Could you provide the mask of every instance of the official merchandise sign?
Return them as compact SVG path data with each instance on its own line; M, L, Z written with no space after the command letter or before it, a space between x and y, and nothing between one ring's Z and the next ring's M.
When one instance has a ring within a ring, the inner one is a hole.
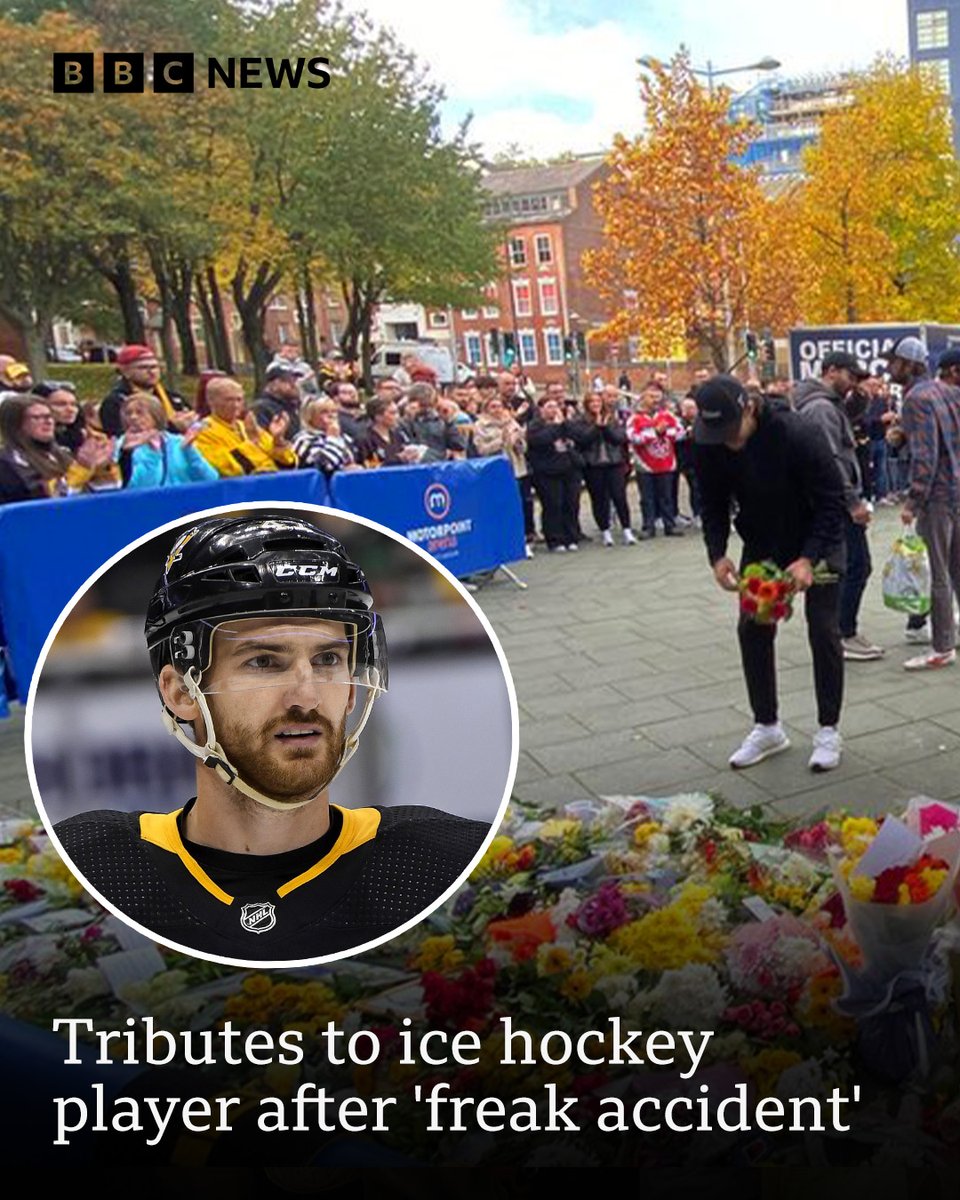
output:
M935 370L940 354L949 347L960 344L960 327L915 322L895 324L861 324L798 328L790 331L790 357L792 379L797 382L820 376L823 360L828 354L839 351L850 354L862 362L872 375L881 371L888 365L885 356L900 339L908 336L919 337L927 348L930 370Z

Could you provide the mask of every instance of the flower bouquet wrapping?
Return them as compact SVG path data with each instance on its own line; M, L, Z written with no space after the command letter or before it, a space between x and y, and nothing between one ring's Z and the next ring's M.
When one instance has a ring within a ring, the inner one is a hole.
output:
M880 824L869 818L849 818L841 828L841 849L830 856L834 875L852 931L863 955L865 967L861 980L882 987L902 972L916 970L920 966L934 930L954 902L954 890L960 858L960 830L955 812L944 805L935 805L938 813L950 814L935 825L923 816L926 807L922 801L913 804L904 821L888 815ZM942 822L952 818L952 825L947 829Z

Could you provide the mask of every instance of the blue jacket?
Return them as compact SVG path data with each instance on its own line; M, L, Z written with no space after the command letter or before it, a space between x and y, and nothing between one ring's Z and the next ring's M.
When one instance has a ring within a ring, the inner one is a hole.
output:
M129 488L143 488L211 481L219 478L218 473L192 444L185 447L180 436L169 432L162 432L160 449L155 449L149 442L126 452L130 462L129 478L124 485ZM118 440L116 453L118 458L124 453L123 437Z

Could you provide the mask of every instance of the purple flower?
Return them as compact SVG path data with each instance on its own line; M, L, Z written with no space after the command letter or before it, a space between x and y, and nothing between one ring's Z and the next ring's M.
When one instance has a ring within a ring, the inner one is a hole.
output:
M587 936L599 938L605 938L616 929L630 920L630 916L625 899L616 882L608 881L601 885L597 893L582 903L567 919L569 925Z

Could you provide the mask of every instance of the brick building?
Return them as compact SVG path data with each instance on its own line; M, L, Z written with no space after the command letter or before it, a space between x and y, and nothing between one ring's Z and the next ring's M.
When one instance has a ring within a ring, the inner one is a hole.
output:
M592 186L607 171L602 156L597 155L549 165L491 170L483 182L489 195L487 216L504 225L502 252L504 275L489 287L480 308L453 312L453 330L459 359L483 370L499 368L507 350L535 382L565 377L571 365L564 356L564 340L600 325L604 317L598 297L583 283L580 262L584 250L600 245L602 223L592 204ZM450 325L446 310L429 310L427 316L428 336L435 336ZM587 356L591 363L605 357L606 349L592 342ZM586 373L590 363L582 362L578 368Z

